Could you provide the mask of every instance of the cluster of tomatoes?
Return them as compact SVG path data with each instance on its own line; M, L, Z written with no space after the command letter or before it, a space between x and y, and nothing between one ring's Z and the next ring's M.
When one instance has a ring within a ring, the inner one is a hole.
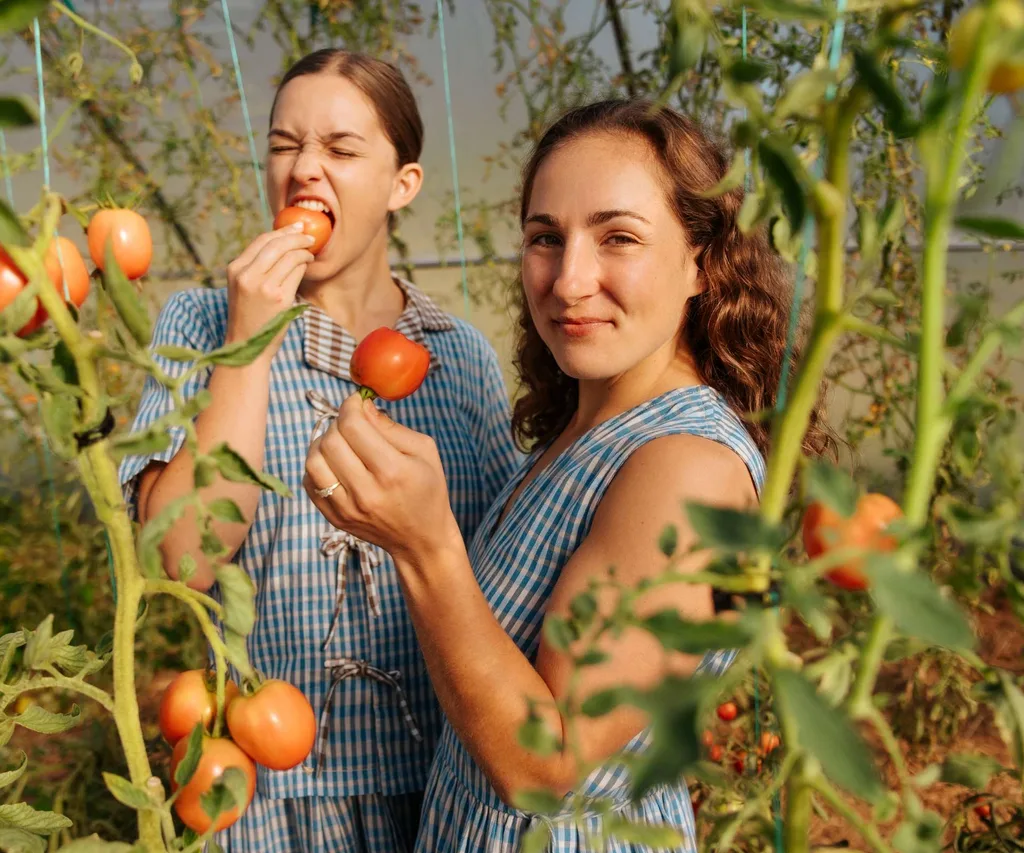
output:
M87 239L89 254L96 268L102 272L104 268L106 245L110 242L115 260L128 279L135 280L146 274L152 260L153 244L150 230L145 218L133 210L122 208L106 208L98 211L91 219L87 228ZM45 259L46 274L56 290L78 309L82 306L90 292L90 275L82 256L74 243L65 237L58 236L50 243ZM0 313L13 302L27 284L27 277L18 267L7 252L0 245ZM21 337L29 336L46 322L47 314L41 302L37 300L36 314L16 333Z
M315 742L316 720L312 707L303 693L291 684L277 679L268 679L242 690L230 679L225 680L224 721L229 735L215 737L211 732L217 713L215 677L209 670L191 670L180 673L167 687L162 697L159 713L159 728L165 740L173 746L170 772L175 811L186 826L199 833L221 830L236 822L251 802L255 789L257 764L273 770L287 770L297 766L307 758ZM202 807L201 799L230 767L245 773L247 784L247 801L219 814L215 823ZM197 769L180 791L174 777L178 766L187 753L191 734L198 724L203 726L201 753Z

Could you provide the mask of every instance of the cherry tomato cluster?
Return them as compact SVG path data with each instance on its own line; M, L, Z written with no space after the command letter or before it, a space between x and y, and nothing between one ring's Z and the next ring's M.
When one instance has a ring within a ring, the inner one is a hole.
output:
M742 746L729 756L726 755L726 749L722 744L717 742L712 731L706 729L702 735L702 742L708 759L715 763L721 763L728 757L733 768L737 774L743 775L749 772L760 772L764 760L782 745L779 735L771 731L762 731L758 745L751 756ZM727 701L717 706L716 715L724 723L733 723L739 717L739 709L735 701Z
M805 549L809 557L813 559L835 550L856 549L879 551L893 551L898 544L895 537L885 532L888 525L902 515L900 507L884 494L868 493L860 497L852 516L844 518L836 511L820 502L813 502L804 513L802 535ZM869 581L863 570L863 559L856 557L826 571L823 576L834 585L845 590L858 591L868 589Z
M316 724L314 712L304 694L291 684L277 679L268 679L244 691L228 678L225 682L224 720L229 735L215 737L211 732L217 711L214 675L207 670L190 670L179 674L164 691L159 712L159 728L165 740L173 746L170 771L172 792L176 792L174 808L184 824L198 833L204 833L213 825L216 832L233 824L247 808L255 792L256 764L275 770L287 770L299 765L309 754L314 744ZM245 803L221 814L214 823L202 808L201 800L227 769L232 767L242 771L246 776L248 793ZM178 766L187 753L190 734L198 723L204 728L199 764L193 776L179 792L174 776Z
M88 251L97 269L104 271L105 249L109 240L118 265L129 279L136 279L146 274L152 258L153 244L148 224L142 216L128 208L101 209L90 220L87 230ZM58 236L50 244L45 259L47 276L56 290L78 309L82 306L90 292L90 274L79 250L71 240ZM0 246L0 313L8 307L27 284L28 279L5 250ZM38 299L34 316L16 334L22 338L38 330L47 320L47 313Z

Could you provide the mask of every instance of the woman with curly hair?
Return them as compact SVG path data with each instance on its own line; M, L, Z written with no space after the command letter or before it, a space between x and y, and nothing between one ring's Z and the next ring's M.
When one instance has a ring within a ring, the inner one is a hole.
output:
M781 370L791 296L784 267L761 232L744 234L737 225L743 190L706 195L726 174L729 158L695 123L671 110L637 100L610 100L572 110L548 129L526 166L521 202L522 246L517 367L524 390L515 407L512 429L531 453L521 471L508 482L468 545L462 541L448 505L441 463L430 439L387 420L372 404L352 397L306 459L306 491L338 485L318 506L331 523L390 551L447 722L433 762L417 845L421 851L516 851L534 821L548 823L552 851L578 851L601 829L599 814L576 815L567 799L562 813L542 817L512 806L517 792L540 789L602 797L624 819L673 826L696 849L692 808L684 779L664 783L632 802L627 768L614 757L644 752L650 745L649 720L640 709L623 705L604 716L575 721L575 749L541 755L522 746L516 735L532 710L563 743L569 728L559 706L571 683L581 698L610 686L655 687L664 677L722 673L735 654L723 649L701 656L667 653L649 632L631 627L601 640L602 657L574 675L571 657L558 651L541 631L546 615L569 616L571 601L614 566L617 580L632 587L666 568L656 540L667 523L677 526L681 554L696 540L682 509L686 501L743 509L755 508L763 479L769 427L755 415L773 407ZM639 616L669 609L694 622L714 618L713 595L708 585L678 584L651 587L635 604ZM807 452L826 450L830 440L816 420L807 436ZM679 570L696 572L712 555L703 553L684 556ZM598 614L610 615L614 596L597 595ZM609 838L605 851L637 850L631 843ZM593 769L580 777L578 757Z

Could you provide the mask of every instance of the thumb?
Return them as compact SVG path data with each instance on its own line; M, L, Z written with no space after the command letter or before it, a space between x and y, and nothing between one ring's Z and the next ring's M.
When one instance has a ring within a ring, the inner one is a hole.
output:
M374 401L368 399L363 401L363 410L368 420L394 448L405 454L417 456L422 455L424 442L427 437L394 421L383 411L376 406Z

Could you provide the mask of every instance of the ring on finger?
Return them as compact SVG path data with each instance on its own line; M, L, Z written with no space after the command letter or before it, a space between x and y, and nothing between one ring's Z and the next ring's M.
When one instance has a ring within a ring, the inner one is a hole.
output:
M314 492L318 497L327 498L331 496L335 490L337 490L341 485L340 481L336 481L332 484L322 489L315 489Z

